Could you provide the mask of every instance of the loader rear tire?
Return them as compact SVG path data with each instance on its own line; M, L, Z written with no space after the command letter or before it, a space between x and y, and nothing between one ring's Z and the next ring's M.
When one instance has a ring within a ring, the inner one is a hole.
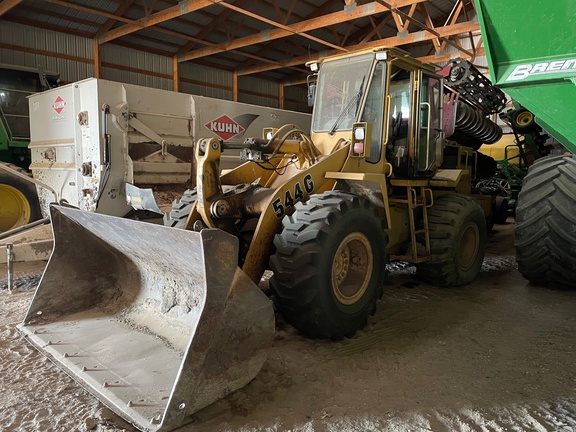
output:
M436 199L434 205L428 212L432 259L416 265L417 275L429 284L440 286L460 286L469 283L475 279L482 265L487 242L487 231L485 215L476 200L467 196L456 194L445 194Z
M572 289L576 288L576 193L574 187L576 180L576 156L556 156L539 159L530 169L524 180L516 205L516 219L515 238L516 258L520 272L526 279L535 284Z
M181 198L173 201L172 206L172 210L164 215L163 221L165 226L184 229L186 222L194 204L197 199L197 194L196 189L189 189L184 192Z
M0 232L8 231L35 221L41 219L42 215L39 201L35 185L23 179L4 170L0 170ZM1 163L25 175L30 175L25 170L15 165L7 163Z
M282 232L276 235L274 243L277 252L270 258L270 266L274 274L270 281L275 304L286 320L304 334L309 337L339 340L345 337L352 337L356 331L366 325L368 316L375 312L377 299L381 297L385 272L387 236L384 230L384 222L377 209L360 197L340 191L331 191L318 195L314 195L305 203L298 203L293 214L284 218Z

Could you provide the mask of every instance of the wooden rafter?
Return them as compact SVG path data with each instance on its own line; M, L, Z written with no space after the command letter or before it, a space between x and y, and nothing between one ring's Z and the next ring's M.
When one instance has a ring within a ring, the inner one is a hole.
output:
M364 5L356 7L352 12L340 11L296 23L285 28L278 28L268 30L241 38L213 47L196 50L183 55L180 61L186 61L212 55L217 53L239 48L303 33L317 29L327 27L332 25L355 20L364 17L388 11L388 7L377 2L371 2ZM421 2L427 0L394 0L395 6L404 6Z
M20 4L23 0L3 0L0 4L0 16L4 15L6 13L16 6Z
M375 34L378 34L382 39L382 36L380 36L379 32L382 28L386 26L389 21L391 16L395 14L387 14L377 25L373 26L373 29L367 34L364 37L360 43L368 42Z
M420 32L413 32L401 38L397 36L355 45L354 48L357 49L374 48L382 46L398 46L407 45L415 42L434 39L437 36L428 32L418 31ZM318 59L321 57L319 53L291 59L284 62L279 62L275 65L262 65L238 71L239 75L248 75L296 65L301 65L308 61ZM480 27L477 21L469 21L448 26L436 29L442 39L454 35L464 33L471 31L479 31ZM328 55L332 55L338 53L335 51L323 53L322 57Z
M102 36L101 41L103 42L107 42L132 33L141 29L150 27L180 16L181 15L193 12L200 9L217 4L222 2L222 0L184 0L177 5L155 13L147 17L136 21L132 21L116 29L111 30ZM47 0L51 2L56 0Z
M434 4L434 0L145 0L111 0L115 6L108 10L84 0L46 0L37 3L21 2L24 0L0 0L0 14L5 20L94 39L93 61L96 76L99 70L100 45L107 42L168 57L174 62L173 77L177 91L183 78L179 77L178 64L191 59L196 63L236 72L237 76L264 73L261 78L283 82L287 85L302 81L299 74L292 74L289 82L285 81L291 71L285 70L280 74L265 73L286 68L305 73L303 64L307 61L344 51L381 46L419 46L432 49L421 59L431 62L448 61L455 51L445 49L449 45L457 49L462 57L473 59L484 53L478 27L470 8L476 7L471 0L456 0ZM69 20L70 26L49 24L41 15ZM70 8L92 15L88 17L63 14L60 7ZM163 40L162 34L179 39L170 42ZM38 14L39 18L31 19L27 11ZM46 7L45 2L61 6L57 8ZM14 13L5 13L15 7ZM214 55L214 60L204 58ZM203 25L207 18L211 23ZM194 16L181 16L190 13Z
M98 15L106 18L124 22L132 22L132 20L115 15L102 10L95 9L86 7L73 3L61 0L44 0L47 2L58 5L64 7L82 11L86 13Z
M305 17L305 19L311 19L320 16L333 4L333 0L327 0L319 7L315 8L312 13ZM279 46L280 40L272 41L261 48L256 54L261 57L265 56L271 51L275 49ZM248 67L253 63L249 60L239 65L237 69L244 69ZM296 46L301 49L304 49L299 43L298 45L294 44ZM229 9L226 11L230 11ZM283 23L286 24L286 22Z
M419 5L418 5L420 12L424 18L425 19L425 23L428 29L435 30L435 27L429 14L425 4L423 3ZM441 51L440 45L441 45L440 41L437 37L436 39L432 39L432 42L437 52Z
M386 6L393 12L401 15L405 18L408 19L417 25L423 30L439 38L441 37L439 33L435 30L422 23L414 18L409 16L401 11L396 7L395 7L390 3L386 1L382 0L375 0L380 4ZM448 39L449 38L444 38L447 42L449 44L455 47L472 58L474 54L464 49Z
M231 9L239 13L269 24L277 28L277 29L286 31L290 34L297 34L304 37L321 44L330 47L334 49L348 51L337 45L327 41L308 34L306 31L294 31L293 28L295 26L287 26L264 17L227 3L223 2L222 1L221 6Z
M101 27L99 31L97 32L96 36L99 37L109 31L118 20L117 19L109 18ZM114 15L118 16L122 16L130 7L134 2L134 0L124 0L124 2L119 5L114 12Z

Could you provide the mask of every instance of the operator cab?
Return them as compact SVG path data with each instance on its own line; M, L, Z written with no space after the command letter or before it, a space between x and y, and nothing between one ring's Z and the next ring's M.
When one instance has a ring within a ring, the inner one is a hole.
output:
M319 70L312 126L315 142L325 142L330 139L325 136L340 137L340 132L351 132L357 124L366 124L366 143L359 147L366 162L373 164L391 163L395 177L416 178L430 178L442 162L442 108L443 86L442 77L436 75L430 67L414 60L409 60L398 50L377 50L325 61L320 65L313 63ZM352 145L351 155L358 156L356 146Z

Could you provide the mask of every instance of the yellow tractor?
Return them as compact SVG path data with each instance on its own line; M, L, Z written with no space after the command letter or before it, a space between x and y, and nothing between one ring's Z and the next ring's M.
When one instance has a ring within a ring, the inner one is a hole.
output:
M471 196L471 183L476 159L473 149L446 139L445 128L454 134L456 113L443 115L445 99L443 79L432 66L422 64L399 50L383 48L344 54L308 64L318 79L309 89L315 100L311 136L291 124L264 131L263 137L235 143L214 139L200 139L195 148L197 187L175 202L165 221L170 228L52 206L55 250L20 330L34 345L114 410L143 430L169 430L189 421L192 413L252 380L265 360L265 349L272 343L274 324L271 303L257 287L266 268L274 271L270 283L273 301L286 320L308 337L338 339L351 336L365 324L382 294L386 264L390 258L415 263L418 276L432 285L457 286L471 282L480 270L486 246L486 222L492 204L490 196ZM245 163L220 176L219 164L223 149L239 149ZM494 127L482 116L468 116L480 124L466 126L468 130L494 135Z

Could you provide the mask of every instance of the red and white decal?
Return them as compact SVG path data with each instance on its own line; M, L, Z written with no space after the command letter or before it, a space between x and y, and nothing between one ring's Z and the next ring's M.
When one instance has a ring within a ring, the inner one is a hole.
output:
M224 140L229 140L237 135L241 134L246 130L241 125L227 115L223 115L218 118L211 121L205 124L205 127L211 131Z
M67 103L59 96L58 96L52 105L52 107L56 112L56 113L60 115L61 113L67 105Z

